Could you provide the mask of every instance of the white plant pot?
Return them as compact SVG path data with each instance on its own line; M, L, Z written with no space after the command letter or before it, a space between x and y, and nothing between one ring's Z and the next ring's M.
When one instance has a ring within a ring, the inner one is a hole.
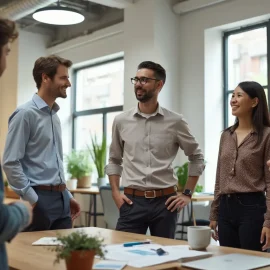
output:
M71 190L77 189L77 179L71 179L69 180L68 180L66 184L68 189Z
M98 187L103 186L105 186L107 184L107 180L104 176L104 178L99 178L97 179L97 183Z

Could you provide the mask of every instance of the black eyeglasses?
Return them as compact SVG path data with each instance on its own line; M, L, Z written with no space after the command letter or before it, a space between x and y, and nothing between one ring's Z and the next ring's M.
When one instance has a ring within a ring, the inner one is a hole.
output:
M135 78L131 78L131 83L135 85L136 84L139 82L140 82L140 84L144 85L150 80L160 81L158 79L145 77L137 78L139 77L133 77Z

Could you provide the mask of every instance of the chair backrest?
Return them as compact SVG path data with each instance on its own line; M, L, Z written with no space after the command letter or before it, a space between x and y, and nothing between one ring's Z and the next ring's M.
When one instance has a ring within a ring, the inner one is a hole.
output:
M113 231L116 227L117 222L119 217L119 210L116 205L112 197L112 190L110 185L105 185L107 186L102 186L99 188L101 200L102 201L104 216L104 220L106 224L108 229L113 229ZM124 187L120 187L120 192L122 192L124 191Z

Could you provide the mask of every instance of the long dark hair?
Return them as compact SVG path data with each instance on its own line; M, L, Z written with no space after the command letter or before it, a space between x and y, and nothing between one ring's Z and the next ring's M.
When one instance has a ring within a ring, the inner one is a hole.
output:
M238 85L251 99L256 98L258 98L258 102L257 106L253 108L252 115L252 123L258 135L258 142L259 142L263 135L264 128L266 127L270 127L270 121L269 114L266 97L265 92L263 88L259 83L252 81L245 81L238 84ZM227 129L234 130L238 127L239 123L239 121L237 117L236 116L235 124Z

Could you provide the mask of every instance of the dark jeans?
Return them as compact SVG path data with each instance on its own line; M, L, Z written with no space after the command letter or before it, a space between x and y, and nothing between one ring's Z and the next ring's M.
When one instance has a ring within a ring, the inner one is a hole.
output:
M33 211L33 219L32 223L23 231L35 231L48 230L65 229L72 228L72 224L70 212L70 201L67 190L63 191L64 192L41 190L35 189L38 196L38 201Z
M154 198L148 198L129 195L125 195L134 203L131 205L124 203L120 208L120 216L117 223L116 230L135 233L142 234L146 234L148 227L152 236L156 236L174 239L177 219L177 211L172 212L167 210L165 203L167 199L172 196L176 193L166 196Z
M218 223L218 232L220 244L222 246L226 246L230 247L246 249L258 251L262 251L263 244L260 243L260 238L264 220L264 214L266 211L266 199L264 194L260 192L254 193L242 193L230 194L222 195L220 201Z

